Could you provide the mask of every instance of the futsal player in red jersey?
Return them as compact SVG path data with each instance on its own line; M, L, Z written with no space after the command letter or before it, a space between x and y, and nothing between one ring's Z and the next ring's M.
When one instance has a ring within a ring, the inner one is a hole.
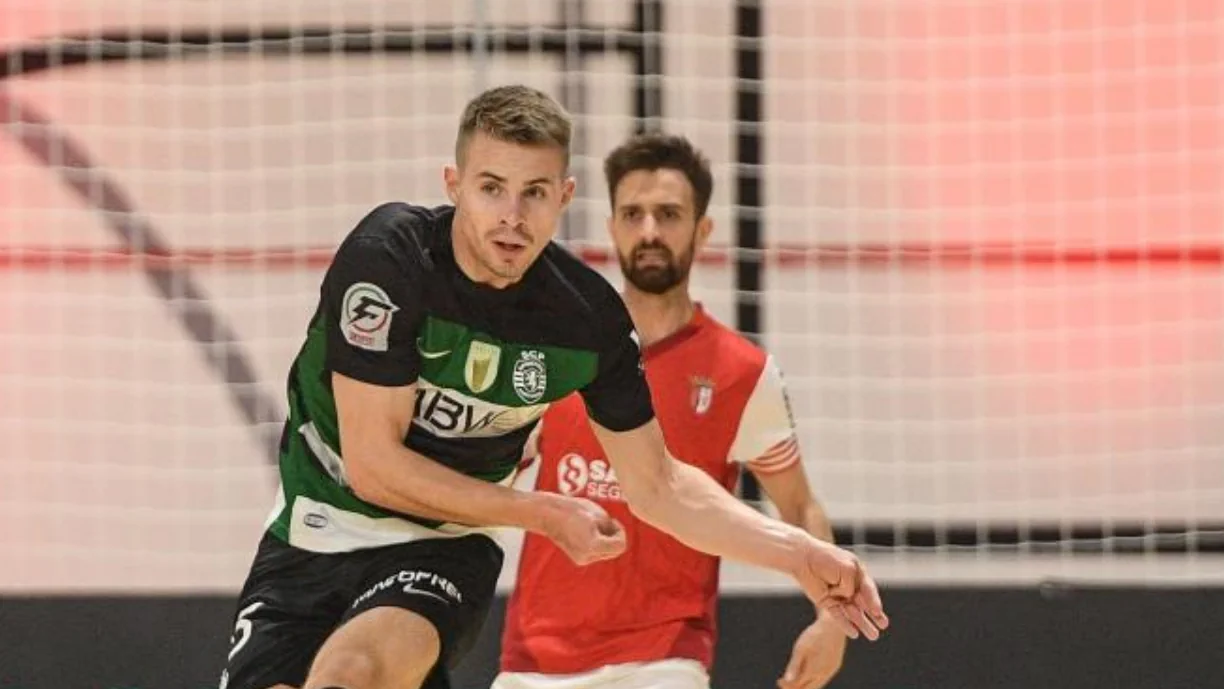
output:
M831 541L829 522L807 483L781 373L772 357L706 313L689 295L689 274L694 258L714 229L706 213L713 186L708 160L683 137L654 134L635 137L611 153L604 164L613 207L609 225L625 279L624 298L640 339L646 375L668 448L674 456L707 472L730 492L744 467L755 475L783 520ZM629 550L618 558L581 567L545 538L526 534L515 589L508 605L499 675L492 689L708 689L715 644L719 559L694 550L636 518L621 496L618 480L588 423L582 398L571 396L555 403L546 413L525 460L540 462L536 489L594 500L625 527ZM846 636L831 619L822 616L800 635L777 684L783 689L814 689L824 686L841 666Z

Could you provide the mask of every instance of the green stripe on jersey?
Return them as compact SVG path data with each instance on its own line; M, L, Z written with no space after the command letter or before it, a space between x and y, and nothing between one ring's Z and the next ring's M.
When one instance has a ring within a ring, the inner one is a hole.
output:
M449 389L500 407L514 408L547 404L585 386L596 377L599 358L595 352L545 345L530 345L507 342L450 321L427 315L416 344L421 358L421 377L437 388Z

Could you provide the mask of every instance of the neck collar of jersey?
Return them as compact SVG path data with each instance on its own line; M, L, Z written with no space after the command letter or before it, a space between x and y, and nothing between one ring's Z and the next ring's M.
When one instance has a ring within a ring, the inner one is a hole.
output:
M642 355L644 359L654 358L687 341L700 332L709 321L709 317L705 312L703 306L700 302L695 302L692 318L684 325L676 331L665 337L643 348Z

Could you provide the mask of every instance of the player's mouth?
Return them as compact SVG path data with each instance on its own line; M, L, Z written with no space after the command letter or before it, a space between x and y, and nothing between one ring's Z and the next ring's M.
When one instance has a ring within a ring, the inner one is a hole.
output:
M526 244L518 241L502 239L493 239L492 243L498 254L505 258L516 258L524 254L527 248Z
M670 265L670 254L664 250L647 250L635 252L635 263L640 267L650 268L654 267L665 268Z

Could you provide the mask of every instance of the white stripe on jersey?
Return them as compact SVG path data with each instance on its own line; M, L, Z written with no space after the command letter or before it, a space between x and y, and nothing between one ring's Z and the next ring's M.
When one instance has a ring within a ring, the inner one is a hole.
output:
M546 403L520 407L510 407L482 400L452 389L440 387L422 378L417 381L419 400L413 424L437 438L484 438L501 436L522 428L542 416L549 405Z

